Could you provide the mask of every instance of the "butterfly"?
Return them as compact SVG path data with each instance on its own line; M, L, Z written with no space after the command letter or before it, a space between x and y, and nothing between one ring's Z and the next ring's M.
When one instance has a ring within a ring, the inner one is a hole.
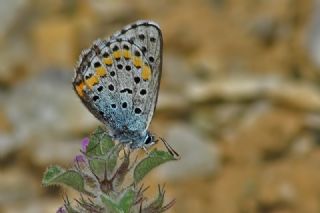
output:
M114 139L124 144L128 144L131 149L140 148L144 148L153 144L157 141L155 135L148 130L151 121L156 107L162 70L162 56L163 42L162 33L158 24L154 22L142 20L128 25L105 40L96 40L90 48L85 50L81 53L80 58L75 70L75 76L73 80L73 86L75 91L88 110L107 127L108 134ZM162 139L168 150L173 149ZM175 153L174 150L169 153Z

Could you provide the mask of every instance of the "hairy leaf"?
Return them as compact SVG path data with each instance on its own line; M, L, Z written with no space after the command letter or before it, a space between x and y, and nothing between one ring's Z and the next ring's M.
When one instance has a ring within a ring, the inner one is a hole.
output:
M89 156L104 156L114 145L114 143L111 139L109 135L107 134L105 130L104 130L100 127L98 127L90 136L90 141L88 146L86 150L86 154Z
M176 160L170 153L163 151L153 150L149 155L149 156L140 161L137 165L134 170L134 179L135 183L137 183L141 181L151 170L160 165L164 163L169 161Z
M55 185L66 185L80 192L86 192L84 188L84 178L82 177L80 173L74 170L68 170L66 171L61 168L57 166L53 166L49 168L48 168L44 175L42 182L44 186Z

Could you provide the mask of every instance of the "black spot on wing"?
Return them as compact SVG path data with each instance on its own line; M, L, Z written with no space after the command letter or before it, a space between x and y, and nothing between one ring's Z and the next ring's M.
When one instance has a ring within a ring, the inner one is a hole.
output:
M126 88L121 90L120 89L120 93L126 93L127 91L128 94L132 94L132 90L128 88Z

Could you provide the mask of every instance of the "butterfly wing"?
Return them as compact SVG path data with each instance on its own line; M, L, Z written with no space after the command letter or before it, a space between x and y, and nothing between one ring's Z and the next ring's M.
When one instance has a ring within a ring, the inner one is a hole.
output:
M80 99L93 115L106 125L111 134L113 129L117 129L118 122L117 121L117 117L112 112L114 108L113 107L118 104L118 99L116 93L116 86L118 81L115 67L112 56L112 50L108 47L105 46L104 42L100 41L96 41L92 47L86 50L81 54L79 62L76 69L76 74L73 82L73 86ZM101 55L107 56L108 63L105 63L106 59Z
M147 130L153 116L156 107L161 76L162 68L162 51L163 41L160 28L156 23L149 21L140 21L127 26L120 31L114 34L112 38L127 39L132 45L132 52L133 54L132 59L134 63L133 70L131 79L133 79L132 86L133 90L133 94L132 98L133 102L133 107L127 123L130 130L138 131Z
M106 40L96 41L90 49L86 50L81 54L79 63L76 69L76 75L73 81L73 85L76 92L89 111L108 127L110 135L123 142L128 142L132 139L139 137L146 131L151 121L156 105L158 94L161 75L162 57L162 36L159 26L153 22L147 21L139 21L135 23L127 26Z

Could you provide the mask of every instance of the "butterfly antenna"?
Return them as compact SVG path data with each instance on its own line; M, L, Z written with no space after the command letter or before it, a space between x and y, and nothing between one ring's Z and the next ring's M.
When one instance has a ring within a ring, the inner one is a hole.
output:
M182 158L181 157L167 142L164 138L160 137L159 137L163 143L170 154L178 160Z

